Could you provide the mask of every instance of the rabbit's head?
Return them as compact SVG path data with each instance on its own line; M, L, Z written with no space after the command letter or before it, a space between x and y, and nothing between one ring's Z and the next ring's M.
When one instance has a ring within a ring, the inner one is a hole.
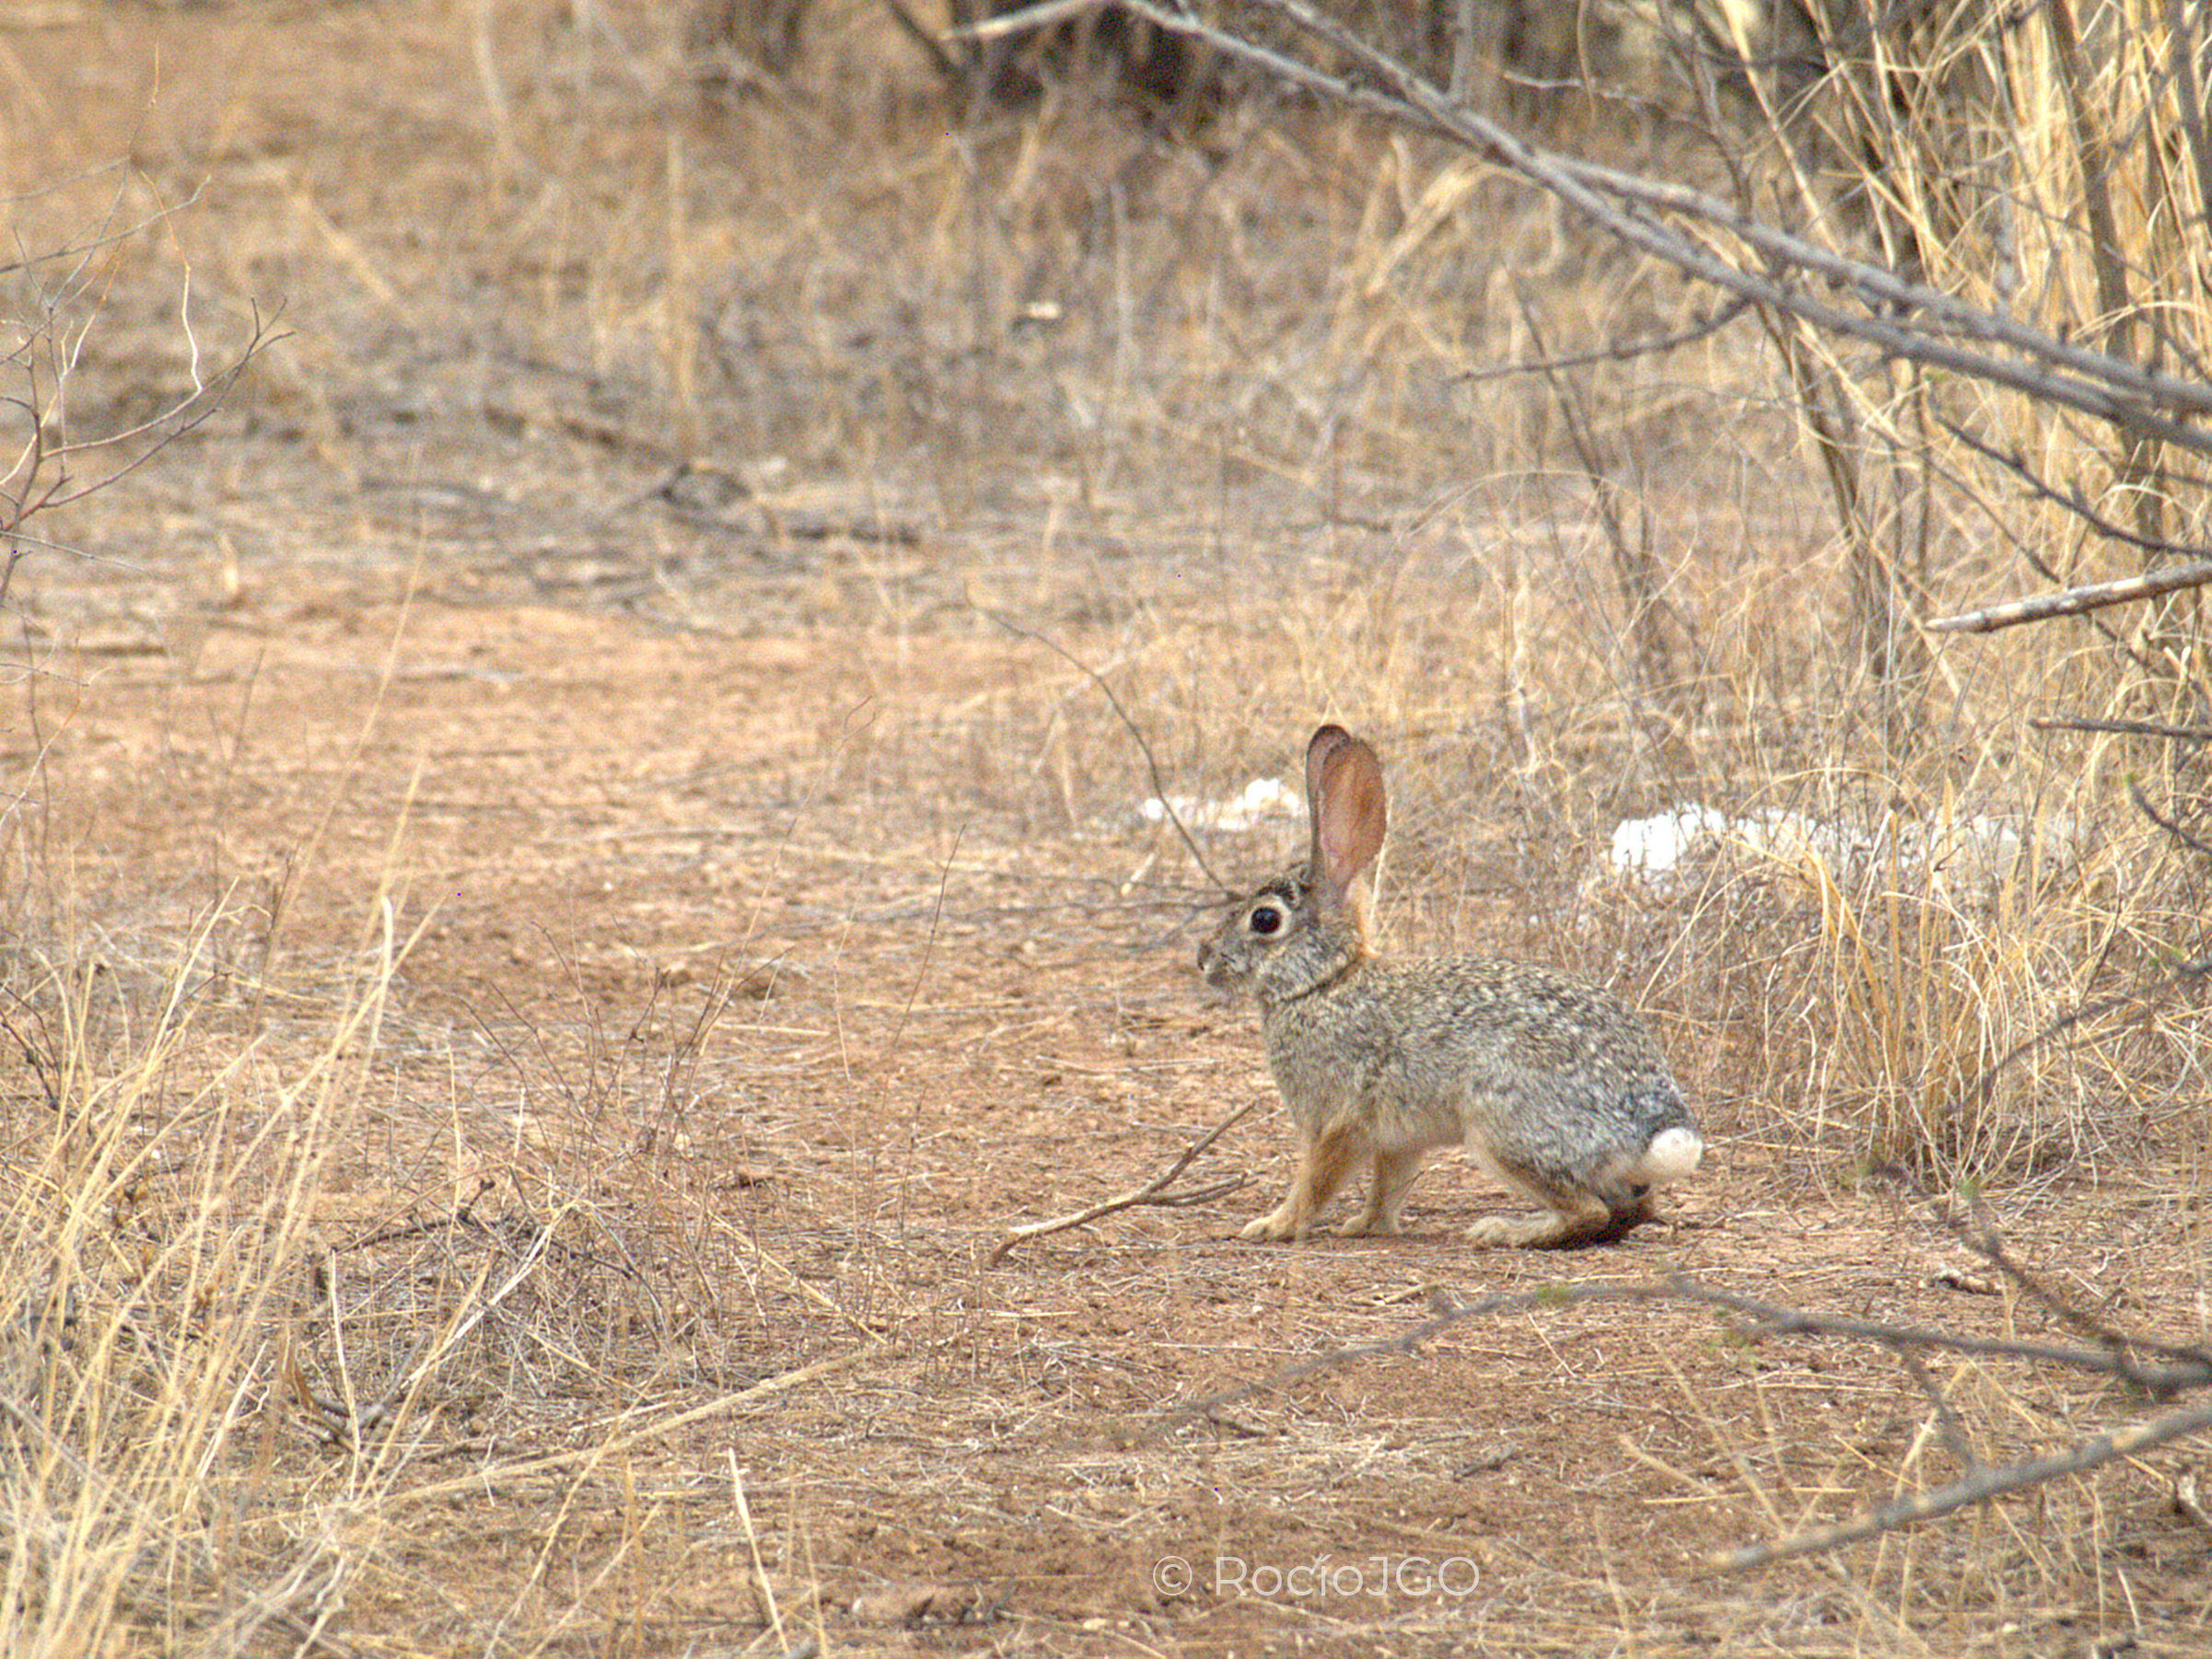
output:
M1208 983L1219 989L1247 990L1263 1003L1283 1003L1324 987L1369 954L1353 884L1377 856L1387 830L1387 803L1379 759L1368 744L1332 724L1320 728L1309 742L1306 769L1310 826L1310 855L1305 864L1270 880L1243 900L1199 951L1199 965Z

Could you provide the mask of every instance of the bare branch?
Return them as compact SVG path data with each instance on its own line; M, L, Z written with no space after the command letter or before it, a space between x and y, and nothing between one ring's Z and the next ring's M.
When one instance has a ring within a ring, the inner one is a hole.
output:
M2131 780L2129 785L2131 797L2139 810L2168 835L2201 856L2212 859L2212 846L2193 835L2151 805L2138 783Z
M1970 612L1932 620L1924 624L1928 631L1938 632L1985 632L2007 627L2078 614L2121 603L2152 597L2212 582L2212 559L2200 561L2132 577L2073 587L2057 592L1990 606Z
M22 368L32 383L29 398L6 398L6 404L24 412L30 428L22 450L0 481L0 534L14 539L21 536L24 524L39 513L71 505L131 475L215 416L259 355L288 336L275 331L276 317L263 319L255 307L250 333L236 357L204 379L197 372L198 344L193 341L194 383L192 389L154 416L127 428L89 439L52 441L41 413L38 359L25 354ZM128 451L120 460L80 482L71 477L70 458L120 447ZM52 332L56 319L51 311L31 335ZM51 464L56 470L41 481L41 475ZM65 365L56 372L64 379L69 371Z
M1257 1096L1186 1149L1167 1169L1147 1183L1075 1213L1016 1227L1001 1239L986 1259L987 1265L996 1266L1017 1243L1079 1227L1108 1215L1143 1205L1179 1207L1207 1201L1241 1187L1246 1178L1240 1175L1202 1189L1170 1194L1167 1189L1190 1164L1256 1108L1262 1097Z
M1042 0L1020 10L959 25L948 31L951 38L986 43L1007 37L1053 26L1096 11L1105 0Z
M2030 718L2029 726L2038 730L2072 730L2103 734L2157 737L2182 741L2201 742L2212 741L2212 727L2174 725L2162 723L2130 719L2059 716L2038 716Z
M2195 58L2202 49L2186 17L2183 0L2166 0L2163 6L2179 110L2197 178L2199 207L2206 218L2206 228L2212 231L2212 139L2207 138L2204 102L2205 91L2199 82ZM2201 6L2196 13L2201 20L2206 15Z
M1287 20L1356 66L1364 80L1338 76L1201 17L1172 0L1121 0L1127 9L1333 101L1445 136L1556 196L1610 234L1748 303L1797 317L1818 329L1867 343L1885 356L2000 386L2101 419L2136 435L2212 455L2212 388L2088 348L1910 279L1884 267L1811 243L1695 189L1597 165L1540 148L1493 120L1456 104L1449 95L1304 0L1247 0ZM1740 264L1713 249L1711 233L1740 243L1748 255Z
M2072 1348L2013 1338L1989 1338L1775 1305L1683 1278L1670 1279L1664 1289L1674 1297L1734 1311L1756 1321L1755 1338L1801 1333L1838 1336L1870 1341L1896 1351L1945 1352L1979 1357L2009 1358L2113 1376L2132 1382L2156 1394L2170 1394L2212 1386L2212 1356L2189 1352L2184 1362L2165 1367L2141 1367L2110 1348Z
M1331 1351L1253 1382L1188 1402L1168 1415L1167 1428L1214 1416L1229 1404L1363 1360L1409 1355L1455 1325L1471 1319L1596 1303L1690 1302L1740 1315L1753 1323L1740 1335L1752 1341L1790 1334L1841 1336L1877 1343L1898 1354L1928 1396L1945 1440L1970 1468L1957 1482L1869 1511L1846 1522L1716 1554L1706 1561L1709 1571L1740 1571L1787 1556L1815 1553L1927 1520L2066 1475L2081 1472L2212 1426L2212 1400L2187 1407L2115 1433L2088 1437L2055 1456L1982 1468L1917 1356L1923 1352L1944 1352L2054 1364L2130 1382L2160 1397L2212 1387L2212 1353L2098 1331L2119 1346L2082 1349L2004 1338L1985 1338L1781 1306L1678 1275L1645 1283L1570 1283L1491 1295L1463 1305L1438 1292L1433 1316L1399 1337ZM2145 1367L2124 1350L2128 1344L2182 1357L2174 1363Z
M895 26L930 59L931 64L942 82L952 87L960 87L963 78L962 67L944 48L934 34L922 24L901 0L882 0Z
M196 186L180 201L162 205L140 218L116 228L108 228L122 202L120 193L103 218L101 231L83 240L38 253L26 253L18 259L0 262L0 277L65 261L76 261L80 270L89 253L127 241L197 203L204 186Z
M1982 1337L1773 1305L1677 1274L1664 1280L1639 1283L1567 1283L1494 1294L1462 1304L1438 1292L1431 1317L1400 1336L1326 1352L1254 1382L1242 1384L1175 1408L1170 1422L1200 1417L1263 1392L1286 1387L1319 1374L1366 1360L1414 1354L1436 1337L1466 1320L1591 1303L1680 1301L1711 1306L1753 1320L1752 1328L1742 1333L1749 1341L1787 1335L1822 1335L1869 1341L1897 1352L1945 1352L2043 1363L2136 1383L2157 1396L2212 1386L2212 1355L2192 1354L2186 1363L2157 1367L2139 1367L2107 1348L2077 1348L2011 1338Z
M2205 551L2201 547L2182 545L2161 538L2145 536L2099 513L2077 485L2061 492L2030 467L2017 448L2003 451L1973 435L1962 424L1938 413L1938 420L1950 435L1985 459L2000 466L2020 480L2035 497L2064 508L2091 528L2098 536L2162 557L2197 557ZM2048 568L2037 560L2036 567L2048 575Z
M2125 1331L2066 1294L2011 1254L1998 1230L1978 1201L1971 1201L1972 1225L1946 1198L1929 1193L1893 1165L1875 1173L1911 1190L1962 1243L1997 1269L2022 1294L2052 1314L2061 1324L2101 1344L2113 1360L2113 1374L2158 1398L2186 1388L2212 1385L2212 1349L2169 1343ZM2133 1356L2137 1351L2174 1363L2171 1368L2146 1369Z

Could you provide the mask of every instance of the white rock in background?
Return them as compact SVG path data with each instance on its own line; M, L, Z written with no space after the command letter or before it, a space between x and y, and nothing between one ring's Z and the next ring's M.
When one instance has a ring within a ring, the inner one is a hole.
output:
M1652 817L1621 822L1612 832L1610 864L1614 873L1657 882L1666 879L1694 844L1727 834L1729 820L1714 808L1692 804Z
M1987 815L1925 821L1892 818L1874 830L1852 830L1785 808L1764 808L1733 817L1694 802L1652 817L1622 822L1613 831L1610 857L1611 873L1658 888L1671 885L1684 858L1718 853L1729 844L1800 869L1814 859L1837 879L1848 880L1891 869L1992 898L2036 842L2048 866L2072 862L2077 853L2077 830L2072 818L2056 814L2031 827Z
M1147 822L1162 822L1171 811L1188 828L1242 833L1270 819L1295 818L1303 815L1302 803L1276 778L1256 778L1238 795L1225 801L1209 802L1188 796L1149 797L1137 808L1139 818Z

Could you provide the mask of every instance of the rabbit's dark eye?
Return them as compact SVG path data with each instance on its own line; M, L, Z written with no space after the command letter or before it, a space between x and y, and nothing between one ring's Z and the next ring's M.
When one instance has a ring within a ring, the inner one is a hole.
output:
M1254 909L1250 915L1248 924L1252 932L1263 937L1271 936L1279 932L1283 924L1283 914L1273 905L1262 905Z

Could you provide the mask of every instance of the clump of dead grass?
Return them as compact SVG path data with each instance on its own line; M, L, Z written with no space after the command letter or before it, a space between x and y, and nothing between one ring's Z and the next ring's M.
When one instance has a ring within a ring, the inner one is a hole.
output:
M236 919L213 913L178 946L169 977L120 993L142 1004L134 1017L100 1009L111 993L94 981L116 971L64 942L50 960L18 942L7 960L8 1029L38 1089L11 1119L0 1259L0 1331L6 1339L7 1456L0 1479L6 1517L0 1645L27 1655L112 1652L128 1631L189 1626L200 1652L235 1651L268 1632L307 1630L344 1577L329 1538L260 1512L253 1444L268 1434L285 1376L283 1334L298 1285L312 1197L327 1174L336 1114L358 1074L353 1056L373 1041L389 977L370 974L316 1055L290 1075L276 1074L247 1046L212 1039L203 1012L210 934Z
M425 1504L482 1486L450 1461L512 1463L545 1528L535 1568L500 1573L498 1610L449 1608L448 1618L523 1617L598 1628L602 1599L640 1607L667 1602L663 1574L642 1588L625 1577L664 1523L651 1503L623 1512L624 1537L599 1570L604 1588L547 1613L538 1582L577 1490L631 1479L631 1458L696 1422L769 1408L784 1390L875 1350L868 1325L760 1243L725 1195L782 1174L694 1156L685 1119L702 1039L746 980L655 989L632 1031L611 1040L598 1016L515 1032L518 1046L434 1120L390 1105L392 1081L425 1062L449 1074L462 1054L420 1054L401 987L410 944L398 902L383 904L348 963L295 961L280 994L208 966L243 954L229 934L256 922L219 906L178 938L143 929L126 963L77 953L67 934L14 943L3 968L17 1106L0 1151L0 1647L27 1658L134 1650L157 1640L188 1654L308 1646L336 1612L402 1599ZM733 1616L774 1624L804 1614L815 1593L787 1571L767 1587ZM801 1541L753 1539L749 1549L789 1561ZM610 1186L610 1148L626 1174Z

